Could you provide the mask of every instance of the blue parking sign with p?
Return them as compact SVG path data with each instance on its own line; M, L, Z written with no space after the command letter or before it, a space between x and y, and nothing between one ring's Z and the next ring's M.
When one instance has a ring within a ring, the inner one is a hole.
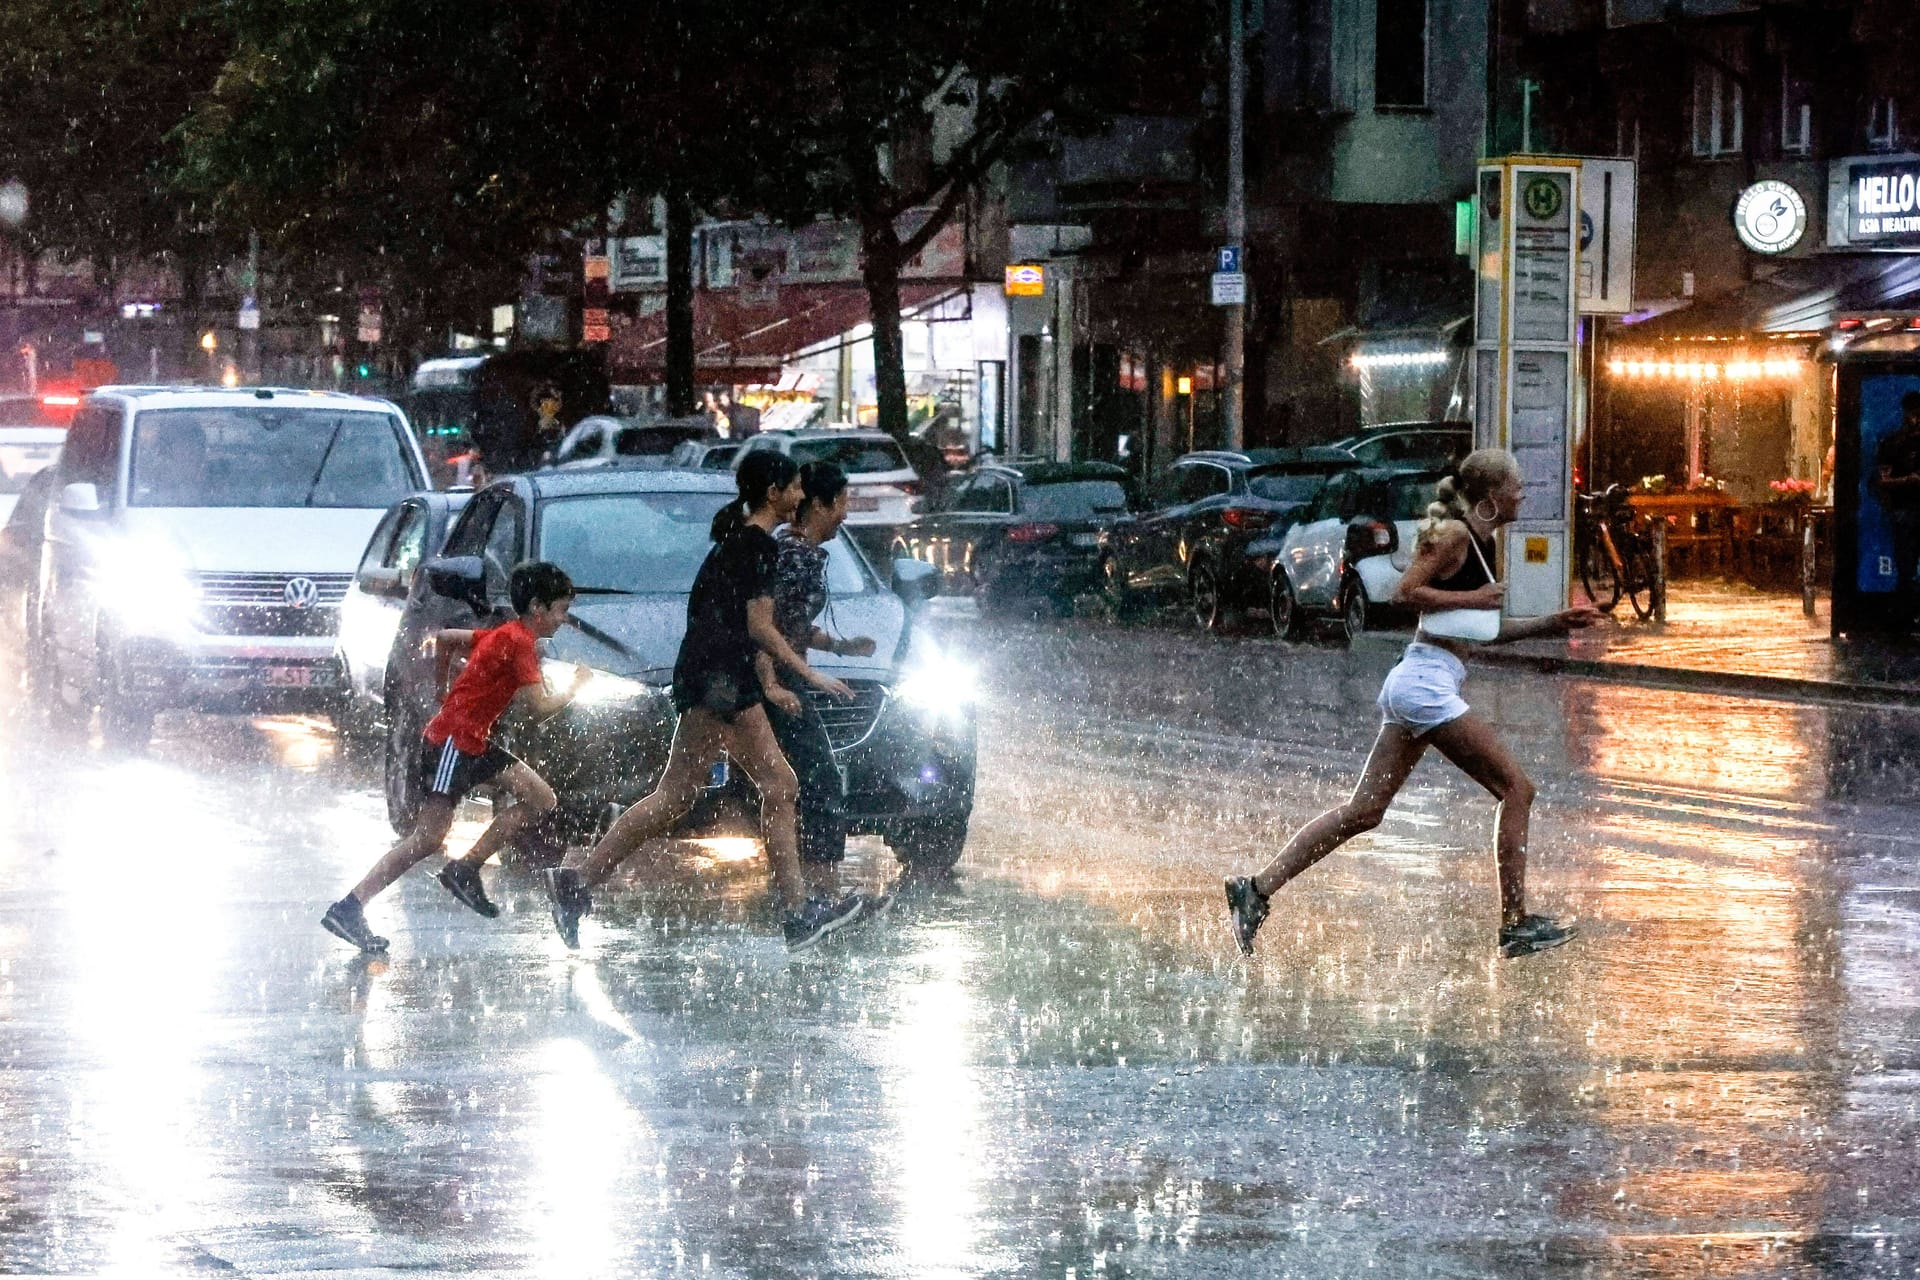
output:
M1238 273L1242 271L1242 247L1238 245L1230 245L1217 248L1215 272Z

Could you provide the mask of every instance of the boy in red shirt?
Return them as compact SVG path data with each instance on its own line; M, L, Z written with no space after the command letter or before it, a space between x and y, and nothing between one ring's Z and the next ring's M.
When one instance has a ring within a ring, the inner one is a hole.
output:
M439 631L434 638L443 664L449 660L451 648L471 644L471 658L445 696L440 711L425 728L419 770L425 795L412 832L377 862L351 893L328 908L322 927L367 953L384 952L388 940L371 933L362 907L417 862L441 850L458 802L474 787L497 780L518 802L494 819L463 858L450 859L438 879L456 898L486 918L499 913L486 894L477 869L516 833L554 808L557 800L551 787L531 768L491 741L492 726L511 705L523 707L542 720L566 707L590 673L577 666L573 683L564 693L546 690L535 641L553 636L567 620L575 589L565 572L548 562L527 562L512 570L508 591L518 618L486 631Z

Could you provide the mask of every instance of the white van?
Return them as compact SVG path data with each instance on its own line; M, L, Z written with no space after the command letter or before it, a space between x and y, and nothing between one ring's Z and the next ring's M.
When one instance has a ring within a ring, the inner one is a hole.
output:
M427 483L423 457L400 410L388 402L334 393L270 388L106 387L84 398L68 431L38 573L27 600L29 685L48 711L83 716L97 704L107 738L125 744L145 743L157 710L253 711L332 710L340 693L336 646L339 607L370 534L389 506Z

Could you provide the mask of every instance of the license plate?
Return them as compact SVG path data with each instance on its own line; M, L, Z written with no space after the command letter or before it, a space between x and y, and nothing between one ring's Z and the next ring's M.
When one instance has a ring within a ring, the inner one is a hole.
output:
M880 501L877 497L853 495L849 497L848 506L849 511L866 512L874 512L880 509Z
M331 671L325 668L300 666L267 667L265 674L265 684L272 688L296 688L300 689L330 686L333 682Z
M1090 532L1071 534L1071 545L1078 547L1096 547L1099 543L1099 534Z
M710 773L709 788L718 788L726 786L730 778L730 762L724 759L713 764Z

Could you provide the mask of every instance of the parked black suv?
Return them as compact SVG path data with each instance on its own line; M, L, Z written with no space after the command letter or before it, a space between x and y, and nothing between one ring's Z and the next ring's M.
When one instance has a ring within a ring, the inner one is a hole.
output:
M1184 599L1203 630L1230 628L1242 608L1266 606L1265 576L1248 563L1244 550L1252 540L1281 531L1317 496L1327 476L1358 465L1350 453L1332 447L1284 449L1194 452L1181 457L1150 481L1145 510L1117 522L1108 530L1100 566L1105 590L1117 613L1130 613L1144 603Z

